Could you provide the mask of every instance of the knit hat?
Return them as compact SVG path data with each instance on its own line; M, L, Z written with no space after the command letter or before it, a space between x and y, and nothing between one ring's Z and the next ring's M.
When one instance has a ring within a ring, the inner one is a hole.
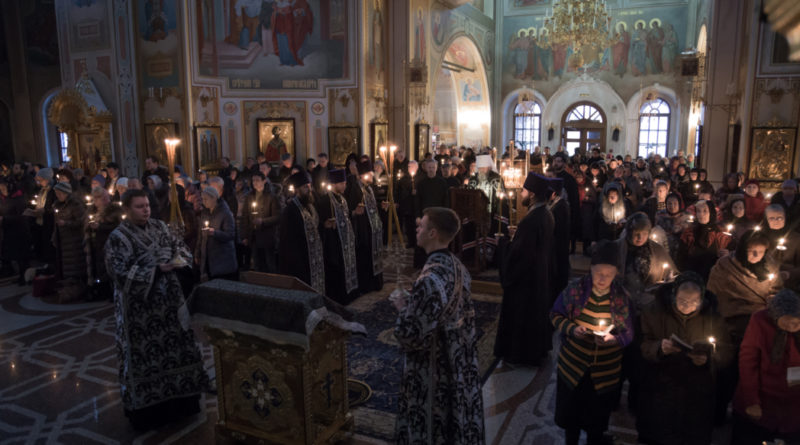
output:
M206 186L202 191L203 194L206 194L210 196L216 200L218 200L220 196L219 193L215 187L211 186Z
M787 179L782 183L781 188L791 188L795 190L797 190L798 185L796 180L791 179Z
M368 160L363 160L357 164L358 172L359 175L361 175L369 173L373 171L372 163Z
M126 177L122 177L117 180L116 185L116 186L120 187L119 186L127 188L128 186L128 178Z
M37 172L36 176L47 180L50 181L53 179L53 173L54 175L52 168L42 168Z
M344 169L333 169L328 172L328 177L329 183L334 184L346 182L346 173Z
M289 186L290 185L297 189L307 184L312 183L307 173L303 171L301 171L290 176L287 181Z
M98 174L92 178L92 181L97 181L100 185L100 187L105 187L105 178L101 175Z
M619 262L619 249L616 244L608 240L600 240L595 246L592 252L591 265L607 264L608 265L618 266Z
M548 178L542 175L533 172L529 172L527 177L524 183L523 187L538 197L542 196L546 193L549 183Z
M776 294L767 304L769 314L773 320L777 321L778 318L785 316L800 317L800 297L793 291L789 289L783 289Z
M70 184L68 183L63 182L59 182L54 186L54 190L59 191L61 191L65 193L70 194L72 193L72 188Z
M478 155L476 158L476 162L477 168L491 168L493 165L493 163L491 155Z

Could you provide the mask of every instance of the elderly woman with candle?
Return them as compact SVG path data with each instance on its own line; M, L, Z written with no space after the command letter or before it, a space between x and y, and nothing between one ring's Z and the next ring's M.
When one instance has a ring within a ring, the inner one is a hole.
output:
M643 358L636 426L639 433L638 442L648 444L710 444L714 424L715 390L716 373L719 366L727 366L732 360L732 349L725 339L727 331L725 324L717 309L716 297L705 289L705 281L700 275L690 271L683 273L672 282L660 286L656 292L656 298L641 314L642 339L640 349ZM674 340L674 336L685 343L690 349Z
M202 200L205 207L200 216L201 226L201 238L196 244L194 257L198 263L201 275L207 275L209 279L220 278L232 280L238 280L238 266L234 242L235 236L235 226L234 217L226 202L221 198L217 189L208 185L202 192Z
M562 337L558 360L555 423L565 430L565 444L578 445L581 429L588 433L588 443L595 444L611 443L611 438L606 436L610 413L619 397L623 350L633 339L633 321L631 315L632 308L627 292L616 278L618 271L618 248L612 242L602 241L594 247L591 263L591 273L569 284L558 297L550 313L550 320Z
M786 287L794 288L800 283L800 234L791 228L787 223L787 217L785 208L778 204L772 204L766 207L764 221L761 225L763 231L767 236L774 247L772 254L780 266L780 273Z
M779 264L767 253L772 246L769 239L763 231L749 231L744 234L735 251L719 259L711 271L707 286L718 298L720 312L729 328L729 340L737 353L752 314L767 307L767 303L783 285L779 272ZM736 365L721 369L718 392L717 421L723 420L738 377Z
M695 208L696 217L694 222L682 232L676 258L676 262L680 270L691 270L696 272L707 279L711 269L716 263L719 257L729 254L727 248L731 241L731 236L724 233L717 227L716 208L712 202L704 200L696 201Z
M800 297L791 290L783 289L769 302L767 309L756 312L750 319L739 353L739 380L734 400L734 425L731 444L765 443L779 438L789 443L797 443L800 438Z

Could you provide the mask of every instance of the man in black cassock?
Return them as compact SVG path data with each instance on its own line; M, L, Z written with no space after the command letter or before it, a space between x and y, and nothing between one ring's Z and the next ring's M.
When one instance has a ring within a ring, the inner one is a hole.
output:
M564 182L561 178L550 178L549 183L549 188L553 193L547 207L551 212L553 216L555 224L554 229L554 247L552 280L551 307L557 297L566 286L569 280L571 269L569 257L570 253L570 227L571 215L570 208L563 195L564 189L563 190Z
M416 247L416 217L417 213L415 209L416 203L416 184L413 182L417 180L418 163L412 160L407 163L407 173L400 170L396 170L395 177L397 181L397 192L398 214L400 222L403 227L406 243L406 247Z
M295 195L289 199L282 213L280 224L279 267L280 273L293 276L303 281L321 294L325 295L325 270L323 258L323 250L319 232L319 221L317 212L313 204L313 197L311 191L311 181L309 176L304 170L289 176L287 183L295 189Z
M507 362L524 365L538 365L552 347L552 332L547 322L552 295L551 283L554 223L554 218L547 205L551 192L548 188L548 178L530 171L521 192L523 204L529 206L528 212L512 235L512 240L507 247L501 266L501 282L504 292L494 352L495 356Z
M569 160L567 153L563 152L557 152L553 157L552 165L556 176L564 181L563 188L566 192L570 213L570 252L574 253L577 241L581 236L580 201L577 182L573 176L566 170Z
M320 231L325 261L325 272L327 296L341 304L348 304L359 296L355 242L355 237L349 216L349 210L347 202L342 195L346 188L346 175L343 169L330 170L327 178L329 182L317 201L316 206L319 212Z
M446 180L441 176L437 176L437 162L431 159L428 159L422 162L422 166L423 174L416 185L415 204L416 217L421 218L425 209L431 207L439 207L450 208L449 187ZM421 268L425 263L427 256L421 247L416 247L414 257L414 268Z
M356 254L359 288L360 292L365 293L382 289L383 285L383 270L381 254L381 249L383 244L382 235L383 228L378 209L378 205L371 187L369 187L373 177L372 163L368 160L364 160L358 163L358 176L349 181L345 193L356 238ZM385 208L389 203L381 203Z

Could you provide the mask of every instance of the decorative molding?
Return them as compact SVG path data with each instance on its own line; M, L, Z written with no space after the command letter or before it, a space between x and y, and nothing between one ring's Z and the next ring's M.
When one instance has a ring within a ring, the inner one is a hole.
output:
M273 118L277 118L289 115L293 113L299 114L305 122L305 107L300 107L295 103L287 101L260 101L250 108L243 107L244 117L244 125L249 126L252 116L257 113L262 112L266 112L266 117Z

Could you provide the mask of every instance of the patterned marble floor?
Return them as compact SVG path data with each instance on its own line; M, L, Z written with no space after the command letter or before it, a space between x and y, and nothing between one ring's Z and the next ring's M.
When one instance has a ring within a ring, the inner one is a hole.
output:
M153 431L135 432L123 416L117 381L117 367L113 342L114 330L113 309L110 303L91 303L64 305L50 304L32 296L29 288L6 283L0 287L0 444L115 444L119 443L150 444L162 443L195 444L213 444L213 429L217 419L217 403L214 394L205 394L202 400L203 411L192 418ZM483 387L485 410L487 444L561 444L561 432L553 423L555 377L552 359L538 368L514 368L499 364ZM386 284L399 280L406 285L413 277L410 252L404 251L388 256L394 259L386 265ZM623 408L612 419L612 432L624 443L636 443L633 421ZM391 423L384 413L368 413L355 409L356 422L372 421ZM354 434L344 442L351 444L377 444L386 442ZM213 374L213 360L210 346L201 345L207 370ZM576 269L585 268L584 258L575 258Z

